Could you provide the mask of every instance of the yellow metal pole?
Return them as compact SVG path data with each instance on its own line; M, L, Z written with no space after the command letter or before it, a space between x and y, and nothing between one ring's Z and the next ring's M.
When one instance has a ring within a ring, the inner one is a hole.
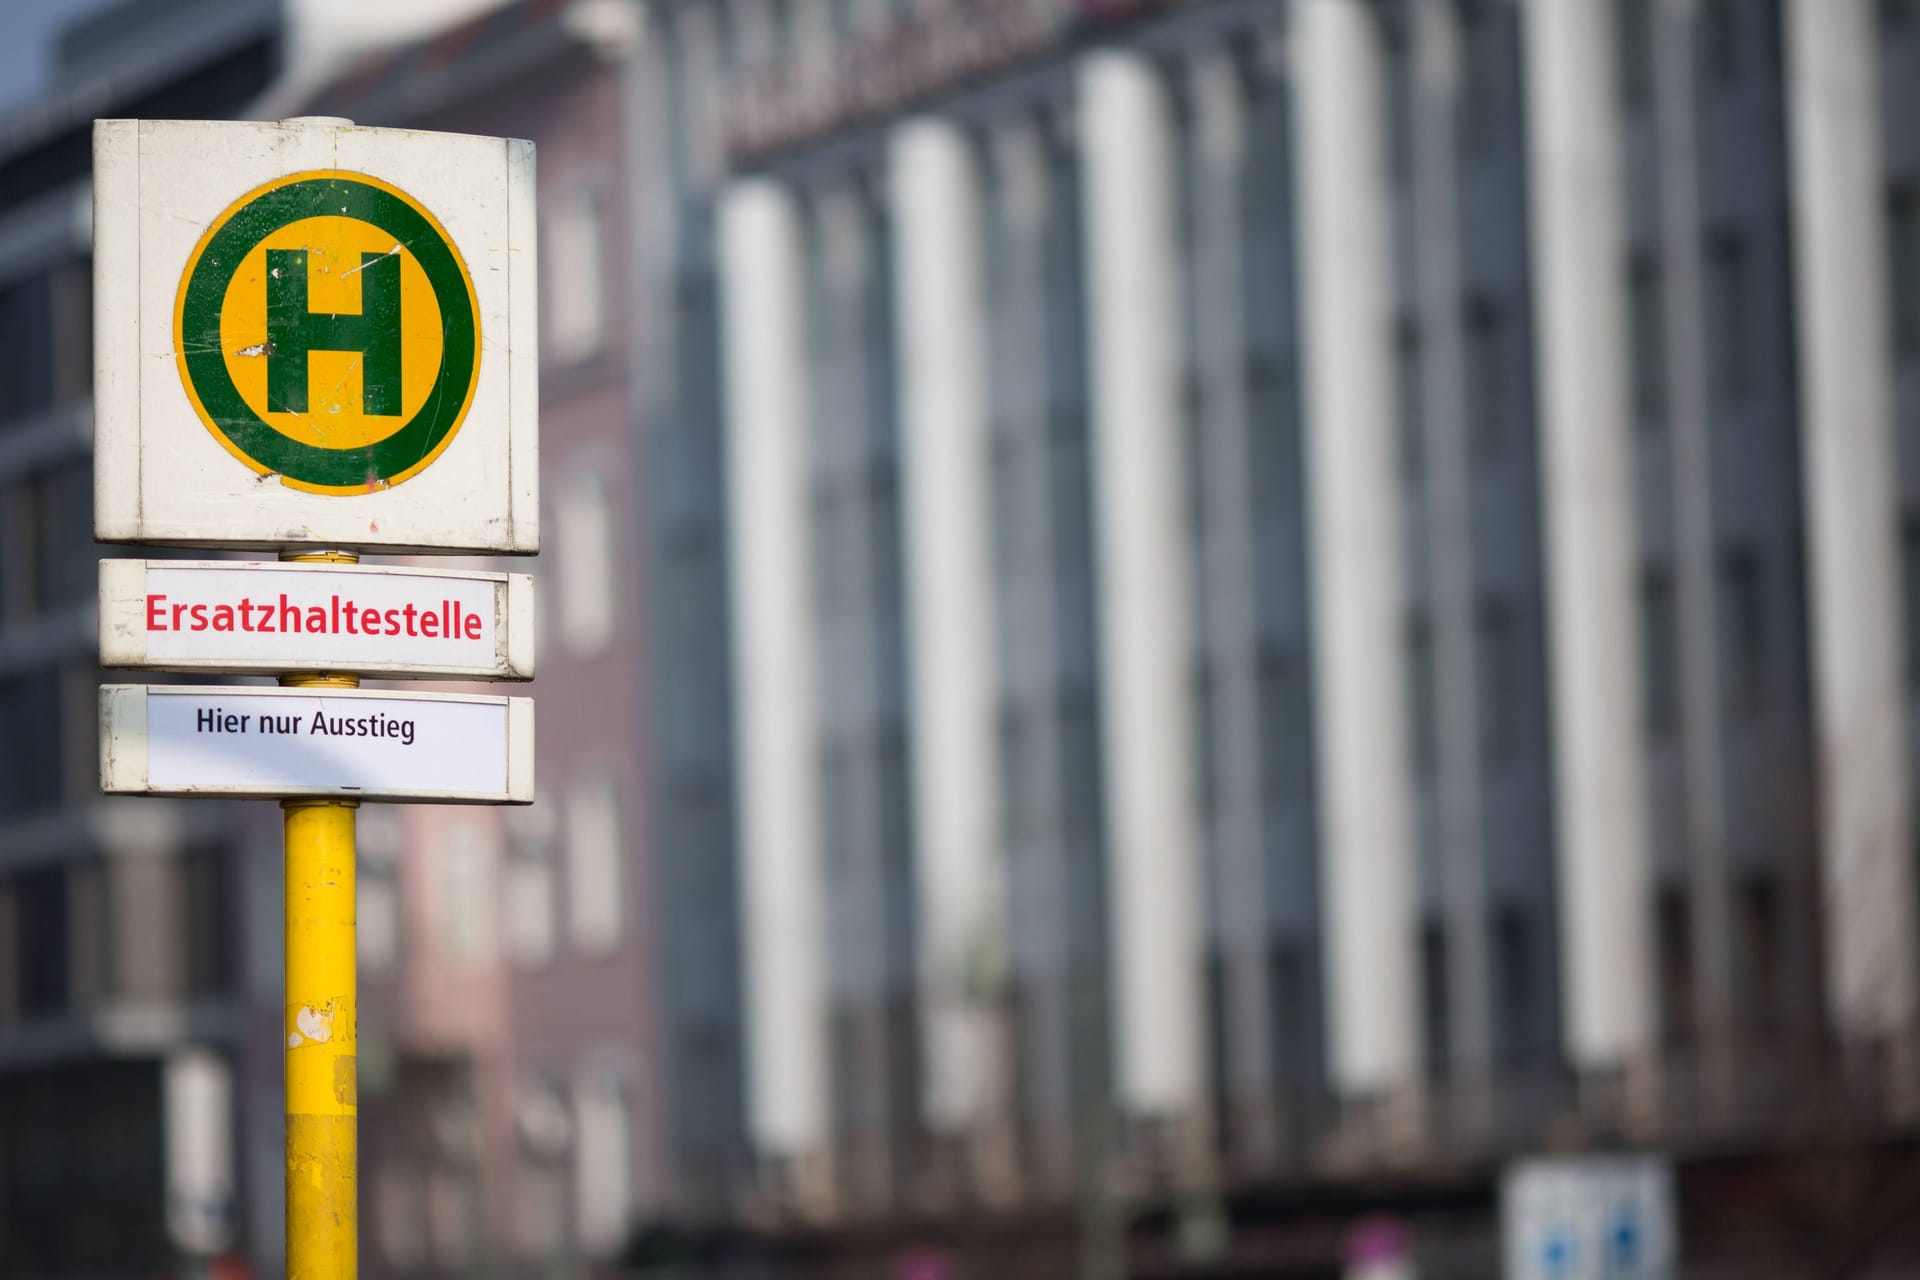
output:
M283 801L285 841L285 1020L286 1274L290 1280L353 1280L357 1275L357 1032L355 801L290 799ZM283 686L357 688L357 675L295 674L281 677ZM341 552L281 557L293 561L352 563L358 558Z

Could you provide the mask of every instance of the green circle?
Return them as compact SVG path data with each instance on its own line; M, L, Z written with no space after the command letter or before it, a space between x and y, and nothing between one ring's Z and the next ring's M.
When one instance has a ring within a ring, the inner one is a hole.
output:
M421 211L397 195L372 185L335 177L299 180L267 191L234 212L207 241L193 267L181 309L181 343L188 374L205 413L236 449L270 472L307 484L343 488L366 486L402 474L428 458L459 424L478 365L474 313L465 270L440 232ZM221 336L221 312L231 275L259 242L282 227L306 218L355 217L393 236L417 260L434 291L442 316L443 344L440 366L425 405L399 431L370 444L335 451L292 439L265 422L242 397L228 372Z

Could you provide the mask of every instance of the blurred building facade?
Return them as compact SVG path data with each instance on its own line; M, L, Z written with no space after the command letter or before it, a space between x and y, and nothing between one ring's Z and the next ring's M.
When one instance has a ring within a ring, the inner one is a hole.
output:
M239 1242L246 1201L236 1159L244 1124L238 1100L246 1064L244 887L246 827L222 806L105 802L97 795L95 589L92 501L91 131L96 116L222 116L242 110L278 75L284 56L280 11L270 4L209 2L121 5L72 26L59 44L54 88L0 119L0 640L0 1176L0 1272L9 1275L131 1275L172 1257L209 1257Z
M1917 591L1904 430L1920 236L1909 134L1920 16L1904 1L1668 0L909 4L655 3L637 74L651 203L645 303L655 810L661 859L737 867L742 974L738 1039L755 1205L793 1221L856 1224L1017 1204L1060 1208L1085 1243L1117 1196L1140 1211L1303 1182L1487 1185L1502 1158L1543 1145L1650 1143L1699 1159L1828 1127L1886 1137L1912 1125L1915 901L1909 655Z

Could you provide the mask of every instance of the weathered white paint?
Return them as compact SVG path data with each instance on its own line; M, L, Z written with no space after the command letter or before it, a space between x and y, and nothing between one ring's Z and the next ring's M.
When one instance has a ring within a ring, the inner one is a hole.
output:
M1878 54L1873 6L1866 0L1789 0L1786 21L1798 352L1803 403L1804 470L1825 894L1828 1000L1840 1031L1871 1036L1912 1028L1917 1013L1912 824L1907 738L1908 699L1900 659L1897 475L1887 317Z
M798 1158L823 1148L828 1128L824 919L813 748L814 710L805 362L799 229L793 197L769 181L734 184L724 195L718 219L730 533L733 665L738 702L735 738L739 781L742 915L749 1054L747 1087L751 1136L764 1154Z
M100 687L100 789L111 794L252 797L330 796L366 800L407 800L457 803L532 803L533 797L533 703L530 698L315 688L107 685ZM411 742L402 734L314 735L315 717L408 726ZM271 731L268 716L285 731Z
M1417 1070L1413 888L1398 480L1392 430L1388 235L1378 39L1372 15L1345 0L1302 0L1297 6L1297 91L1303 390L1322 851L1320 872L1332 1082L1346 1095L1388 1091L1413 1083Z
M993 1015L965 987L970 967L1004 951L1005 895L998 844L994 646L986 391L976 177L966 133L947 121L920 120L903 127L891 142L901 399L905 531L913 690L913 747L923 1055L927 1066L923 1110L935 1131L962 1130L994 1104Z
M532 144L519 140L356 127L314 120L267 122L97 121L94 142L96 536L103 541L234 547L326 546L528 554L538 550L538 352ZM230 204L262 184L289 173L330 169L362 173L405 190L431 212L451 236L472 278L480 332L480 368L471 407L446 451L423 471L395 486L353 495L313 494L257 474L228 453L194 412L175 361L174 318L183 273L199 239Z
M1633 485L1625 355L1624 252L1612 8L1601 0L1564 0L1527 6L1524 24L1532 226L1535 261L1543 515L1547 547L1549 644L1559 845L1558 876L1567 1057L1579 1069L1614 1067L1648 1048L1652 1021L1648 916L1650 874L1640 736L1641 680L1637 652Z
M109 560L99 562L99 652L102 667L208 672L273 674L296 670L493 680L532 679L534 648L533 580L529 575L407 567L231 561ZM237 611L228 630L213 630L219 603L235 611L245 601L255 622L263 608L271 613L273 630L240 629ZM341 609L351 603L360 629L366 608L380 612L380 636L335 630ZM440 619L442 601L452 601L461 619L479 618L479 636L448 637ZM317 608L326 616L328 632L289 631L288 608L306 628ZM403 634L388 636L386 610L416 609L413 623L398 618ZM424 613L434 612L436 636L424 635ZM203 629L195 630L191 608L201 606ZM175 605L190 611L175 619Z
M329 1011L317 1011L309 1006L303 1006L296 1014L295 1023L299 1034L309 1041L315 1043L326 1043L332 1038L333 1014Z
M1140 1112L1183 1112L1200 1102L1205 1074L1200 951L1200 863L1191 790L1187 544L1182 496L1179 302L1168 103L1152 62L1133 54L1105 52L1089 56L1078 74L1084 164L1094 513L1099 550L1105 790L1111 873L1111 947L1120 1097Z

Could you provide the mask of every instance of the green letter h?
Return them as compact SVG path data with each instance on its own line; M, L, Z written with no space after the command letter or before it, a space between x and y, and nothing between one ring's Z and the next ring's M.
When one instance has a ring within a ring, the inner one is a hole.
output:
M271 412L306 413L309 405L309 354L314 351L355 352L362 357L363 411L370 415L397 416L402 413L400 306L401 266L398 253L362 253L360 266L350 273L360 277L361 309L359 315L314 313L308 310L308 256L306 250L267 250L268 407Z

